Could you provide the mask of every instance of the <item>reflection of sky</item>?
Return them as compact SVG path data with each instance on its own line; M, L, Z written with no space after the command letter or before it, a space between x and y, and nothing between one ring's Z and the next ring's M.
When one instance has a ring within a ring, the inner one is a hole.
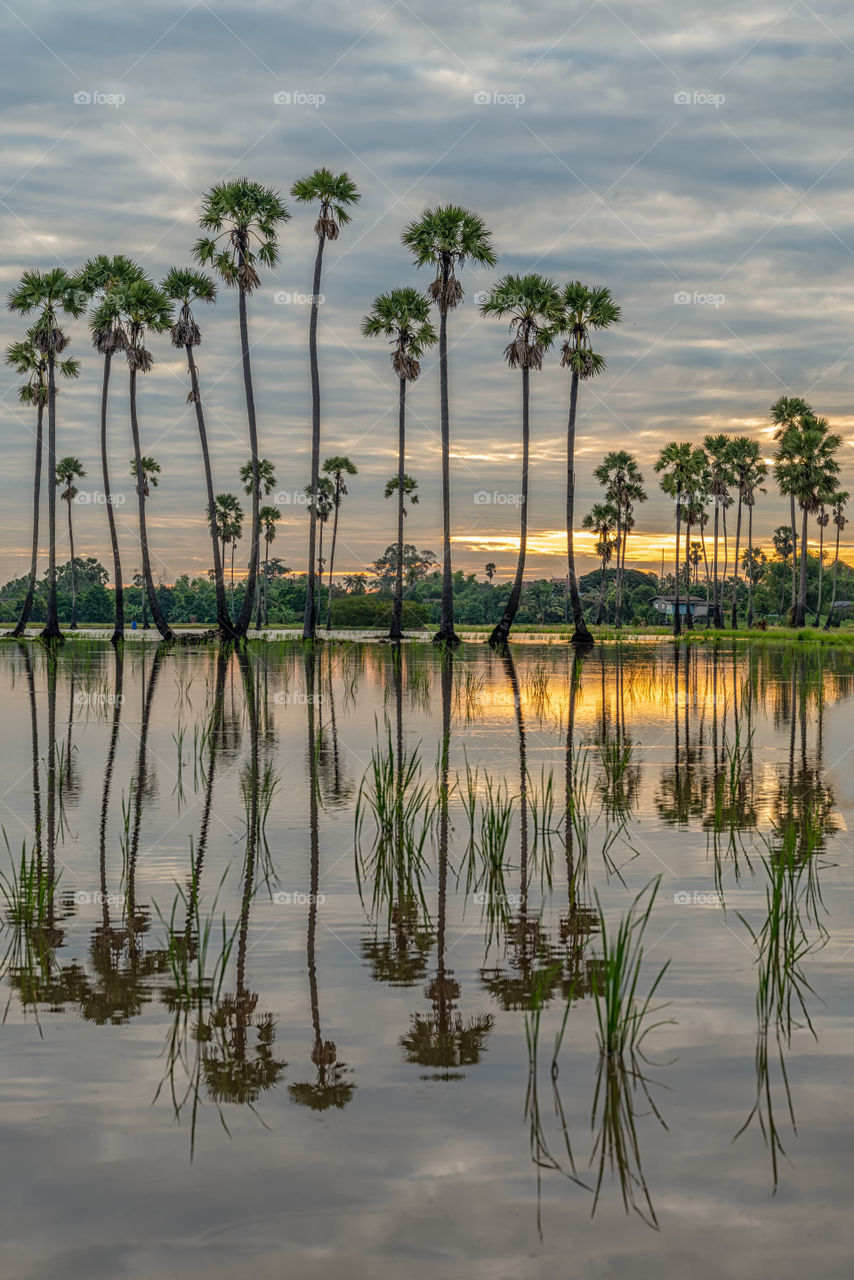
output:
M133 11L81 2L70 14L12 3L0 12L8 69L2 88L7 107L1 282L8 291L24 267L76 264L97 251L137 255L156 278L189 258L201 192L219 177L244 173L285 190L318 163L350 171L364 195L351 225L328 251L321 319L324 453L348 453L359 465L340 531L337 565L343 574L369 564L394 536L393 510L377 500L396 461L396 390L384 346L361 338L359 321L379 291L420 279L399 243L400 229L428 204L457 200L479 211L493 231L501 262L495 272L464 272L466 301L450 322L454 529L458 562L472 571L493 557L503 579L513 567L518 508L505 502L474 503L475 493L513 495L519 487L519 381L502 366L505 325L477 317L474 298L504 271L537 271L609 285L623 309L623 324L600 340L609 369L582 391L577 446L579 520L598 495L590 473L607 448L628 447L639 457L652 497L638 511L630 561L654 569L672 531L672 510L659 493L651 465L663 443L716 431L761 435L770 405L780 394L805 394L847 438L851 433L848 280L851 248L851 15L841 0L749 13L729 0L697 16L662 3L572 6L545 0L534 22L514 6L466 9L444 0L320 6L191 4L178 10L157 0ZM313 214L299 209L282 235L282 260L250 302L261 451L274 460L283 494L302 491L309 467L306 307L273 299L310 292ZM148 506L155 571L166 580L208 568L198 443L183 358L161 338L153 344L158 363L139 392L143 447L163 465L162 483ZM554 359L533 379L529 573L561 573L567 379ZM199 316L205 338L198 358L218 490L235 489L247 448L233 295ZM32 420L16 403L14 376L3 374L4 467L0 485L0 577L27 566ZM437 375L428 358L421 383L410 389L409 470L419 481L422 502L407 517L407 538L437 552L440 545ZM80 323L71 326L72 351L84 360L83 377L59 399L59 450L80 454L91 490L99 490L97 436L100 370ZM125 378L117 367L110 428L114 491L128 499L117 511L128 579L138 567L127 459L130 455ZM276 551L290 566L304 563L304 508L285 502ZM76 507L79 553L108 558L103 507ZM771 493L756 505L756 535L765 545L788 511ZM79 93L124 96L119 106L73 103ZM6 316L3 343L19 335L19 321ZM846 445L841 482L854 490ZM583 541L582 569L594 565Z
M251 1111L227 1107L228 1138L209 1103L199 1115L195 1162L190 1166L188 1121L175 1125L166 1094L152 1107L172 1018L159 1000L125 1028L84 1025L74 1007L25 1020L14 994L4 1037L4 1260L11 1276L40 1275L56 1264L71 1279L115 1276L119 1249L131 1274L227 1275L251 1258L255 1275L280 1275L283 1255L299 1276L370 1275L458 1276L463 1258L485 1273L552 1277L571 1249L582 1265L631 1263L632 1276L694 1273L711 1280L728 1267L742 1276L793 1276L807 1245L816 1274L836 1275L845 1252L851 995L843 961L854 927L844 836L831 837L821 878L832 941L808 963L819 1043L797 1032L787 1058L800 1134L790 1134L780 1094L778 1119L790 1159L772 1200L768 1157L755 1127L730 1145L753 1101L754 964L737 911L759 923L763 880L723 869L728 911L674 902L674 893L708 893L715 885L702 814L679 828L664 824L659 805L676 762L699 794L712 771L712 745L734 737L736 698L742 736L750 726L757 792L784 797L790 761L791 688L784 650L755 649L748 664L697 646L674 680L671 644L629 647L619 672L610 646L584 660L575 702L575 754L590 761L590 882L613 917L654 874L663 877L648 936L649 966L672 960L662 991L675 1022L651 1037L652 1077L669 1088L654 1093L670 1132L644 1117L638 1123L646 1176L662 1227L659 1237L621 1209L618 1189L606 1179L603 1203L591 1224L589 1194L554 1174L543 1176L543 1245L536 1233L536 1182L523 1112L527 1065L521 1013L504 1014L480 982L481 968L508 965L497 950L484 957L481 909L463 896L467 822L461 800L467 765L506 784L518 794L517 711L504 665L484 648L466 648L454 664L450 778L461 780L452 808L446 963L461 986L459 1012L495 1018L482 1059L454 1083L423 1081L421 1067L404 1064L399 1042L413 1013L431 1011L423 982L407 990L372 982L360 948L372 929L355 891L352 837L355 796L385 714L395 720L390 658L379 646L326 651L315 724L324 726L319 829L320 877L316 966L321 1033L333 1041L356 1089L346 1110L312 1113L292 1104L285 1085L313 1078L305 906L275 904L262 885L252 905L246 981L278 1023L274 1055L288 1064L280 1087ZM201 813L193 781L193 732L211 710L211 655L167 654L158 678L150 727L151 799L145 808L137 871L137 900L169 912L173 880L183 881ZM302 652L269 650L259 669L269 705L274 767L282 774L266 826L278 888L299 894L309 887L307 713ZM57 725L64 741L71 707L78 787L67 803L67 831L59 849L63 888L97 890L99 799L112 719L100 700L112 687L112 655L107 649L88 670L78 656L74 701L65 669L58 679ZM561 819L571 656L564 647L530 646L518 654L516 668L532 788L553 769L557 822ZM240 904L244 813L238 778L251 746L237 667L228 671L224 705L238 740L220 759L203 880L205 910L228 868L218 908L234 922ZM5 717L4 821L13 850L31 836L29 706L22 656L4 649L1 671ZM805 699L806 755L796 699L793 773L817 765L820 736L827 783L845 774L851 657L827 652L825 703ZM640 769L638 801L626 834L614 846L625 882L606 877L600 852L608 827L599 813L602 725L608 738L622 725ZM596 1019L584 1000L570 1014L558 1081L581 1173L588 1169ZM121 801L128 798L139 747L142 650L129 648L106 848L110 891L121 889ZM441 722L440 672L429 649L405 652L404 721L408 747L420 744L423 778L432 783ZM563 1151L546 1067L562 1010L555 1004L544 1014L541 1106L553 1151ZM85 965L98 908L81 906L69 920L59 962ZM544 905L543 926L554 939L567 901L564 849L554 841L554 897ZM519 827L516 819L506 852L508 892L520 888ZM41 758L46 757L46 671L35 655ZM176 792L178 726L185 727L184 804ZM436 911L435 850L428 848L427 902ZM850 822L854 806L843 785L835 809ZM541 904L535 860L530 884L532 912ZM429 668L428 706L414 670ZM344 804L334 795L334 740Z

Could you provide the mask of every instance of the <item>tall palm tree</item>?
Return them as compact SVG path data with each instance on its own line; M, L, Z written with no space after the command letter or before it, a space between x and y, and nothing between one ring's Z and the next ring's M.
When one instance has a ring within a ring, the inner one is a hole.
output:
M202 335L191 308L196 302L213 303L216 297L216 284L210 276L193 268L180 268L172 267L160 286L167 297L180 308L171 330L172 346L185 349L191 388L187 399L194 404L202 455L207 501L208 522L211 540L216 598L217 623L221 638L225 640L234 640L238 638L231 621L225 594L224 571L214 513L215 499L212 472L204 412L200 393L198 369L194 357L194 348L201 344Z
M345 474L352 476L358 474L358 469L347 456L331 456L324 461L321 471L333 481L333 531L330 551L329 586L327 604L326 631L331 631L331 615L332 585L339 513L342 499L348 492L344 478Z
M773 437L780 445L788 432L796 432L801 421L814 415L812 408L802 397L788 397L782 396L770 407L771 418L774 429ZM792 547L792 572L790 621L793 621L797 608L798 550L798 539L795 510L795 493L791 491L788 494L790 501L790 512Z
M832 597L827 619L824 630L829 630L833 616L836 602L837 582L837 575L839 560L839 554L840 536L847 523L847 519L844 510L850 496L849 492L840 490L835 493L830 501L834 523L836 528L836 542L832 580Z
M263 621L265 626L269 624L268 610L269 554L270 545L276 536L276 525L281 516L280 510L272 505L265 505L260 510L260 519L265 545L264 573L263 584ZM261 598L259 595L259 607L256 619L256 628L261 629Z
M37 270L26 270L8 300L9 309L14 313L28 315L35 311L39 314L31 330L33 344L47 362L48 454L48 475L54 478L56 470L56 359L68 346L68 338L59 325L60 313L73 317L81 315L82 307L78 294L74 291L72 278L64 269L56 267L44 273ZM48 511L49 533L49 559L46 622L41 636L47 643L61 642L63 638L58 621L56 586L56 486L50 482Z
M76 573L71 506L79 491L75 484L76 479L85 477L86 473L78 458L71 456L66 456L57 463L55 482L61 489L62 500L66 502L70 557L72 598L70 625L71 630L77 630L76 583Z
M115 327L117 320L126 335L125 352L129 373L130 421L134 452L133 464L136 483L142 570L151 613L158 630L164 639L174 639L155 591L151 567L145 509L144 475L137 409L137 374L151 371L155 360L145 344L146 333L161 333L170 328L172 320L172 301L148 279L138 277L119 290L111 290L105 293L93 317L93 325L100 331Z
M643 484L643 476L635 458L625 450L616 450L608 452L602 462L594 471L594 476L604 488L605 504L612 506L616 513L616 528L615 549L617 557L614 625L618 628L622 626L622 594L627 536L627 521L632 514L634 503L646 501L648 496Z
M561 366L569 369L571 374L566 457L567 479L566 494L567 562L570 598L575 629L570 642L589 644L592 638L584 620L576 571L573 538L575 491L575 444L579 382L601 373L606 363L604 357L592 349L591 332L619 323L621 319L621 310L606 287L590 287L578 281L572 281L564 287L562 302L563 314L555 332L564 338L561 355Z
M454 615L450 512L450 443L447 324L448 313L459 305L463 297L463 290L457 274L468 261L481 266L494 266L497 260L490 233L479 216L458 206L448 205L425 209L421 217L408 225L402 235L402 242L410 251L417 266L433 266L436 274L427 291L439 312L440 427L441 433L443 527L443 566L440 626L433 642L456 647L460 643L454 629Z
M230 592L232 617L234 612L234 555L235 545L241 536L244 513L237 497L230 493L220 493L214 498L213 519L222 548L222 560L225 561L225 547L231 545L231 571Z
M314 612L315 620L319 615L322 599L323 566L325 562L323 555L323 529L328 522L333 510L334 487L331 480L325 476L319 476L315 489L310 484L304 488L310 517L320 526L318 540L316 544L317 559L314 589L319 598L315 601Z
M792 621L794 627L804 627L806 617L807 559L807 523L809 515L816 515L821 507L831 502L836 490L836 478L839 473L839 464L834 455L841 444L841 437L830 432L827 420L811 414L804 414L781 435L775 462L775 473L781 493L796 498L802 514L800 578L798 597Z
M268 458L259 458L258 463L258 475L261 494L268 497L274 490L276 486L276 478L274 465ZM247 495L252 495L254 482L254 468L251 458L240 470L240 477ZM260 626L262 590L256 592L257 599L256 616L256 627ZM259 562L260 560L260 541L262 534L262 521L261 508L259 508ZM265 582L263 590L267 591Z
M750 461L742 476L743 500L748 509L748 561L752 569L748 576L748 609L747 626L752 627L754 619L753 602L756 577L753 571L754 560L753 537L753 515L757 492L766 493L761 483L768 475L768 466L760 454L758 443Z
M258 475L259 449L248 331L247 298L260 284L258 266L275 267L278 261L277 231L280 224L289 220L290 215L277 191L244 178L214 184L203 198L200 226L211 235L201 237L194 246L194 256L202 266L209 265L228 287L237 287L242 365L254 483L251 508L252 527L250 555L245 596L235 630L239 638L245 638L251 620L257 579L260 525L260 479Z
M407 514L406 505L407 498L411 506L419 504L418 482L407 473L403 473L403 482L401 487L401 476L399 472L389 478L385 486L384 495L386 499L398 496L398 537L395 546L395 588L391 627L388 639L399 641L402 637L402 612L404 565L404 549L402 523Z
M312 430L309 496L313 499L317 491L320 468L320 387L317 334L324 249L327 241L337 241L341 228L350 222L349 207L357 203L361 197L353 181L346 172L336 174L322 166L292 185L291 194L298 204L318 204L318 215L314 229L317 239L309 324L309 349L312 402ZM303 635L305 639L313 639L316 633L315 592L314 570L319 505L312 500L309 506L309 537L308 576Z
M47 376L48 366L46 356L35 342L33 331L29 330L25 339L8 345L5 360L18 374L27 380L19 387L19 400L23 404L36 406L36 425L33 496L33 521L31 559L27 590L21 614L11 636L16 639L24 634L33 605L38 565L38 544L43 443L43 414L48 398ZM79 373L79 362L71 358L56 363L56 367L61 377L76 378Z
M92 343L96 351L104 357L100 410L100 445L103 489L113 561L115 618L112 642L117 644L124 636L124 600L121 561L116 522L112 499L107 443L107 407L113 355L126 349L127 339L119 310L113 309L105 327L99 327L93 322L91 326ZM145 274L138 264L124 255L113 256L101 255L87 261L74 277L74 289L88 299L95 302L95 312L108 292L119 293L133 280L143 278Z
M705 435L703 442L709 461L710 477L710 491L714 504L713 549L713 621L715 627L723 627L722 607L719 597L719 518L724 502L729 498L729 490L734 483L730 457L731 436L723 433Z
M817 628L821 625L822 590L823 584L824 531L830 521L830 514L822 500L817 513L816 522L820 531L819 541L817 601L816 612L813 625Z
M655 471L661 475L660 488L675 501L676 517L676 559L674 615L673 636L680 636L682 628L680 594L680 567L681 523L683 514L691 505L692 498L696 492L698 475L706 465L706 456L703 450L688 443L670 442L661 452L654 466ZM686 625L692 626L689 603L686 607Z
M621 528L621 513L613 503L607 501L594 504L590 511L583 518L582 527L595 533L597 538L596 552L601 561L600 589L596 620L596 626L602 625L604 612L605 580L606 569L616 551L619 559Z
M767 465L762 461L760 447L757 441L743 437L735 437L730 442L728 456L737 495L737 513L731 621L732 629L738 629L738 620L739 552L743 505L748 504L752 523L752 509L755 498L755 491L767 472ZM752 545L752 524L751 526L751 547Z
M504 356L509 368L520 370L522 385L522 468L521 477L520 540L516 571L512 588L501 618L492 631L489 642L494 649L505 646L519 606L523 584L527 542L530 427L529 420L530 371L542 369L543 358L553 340L555 327L560 321L561 296L554 281L535 273L523 276L508 274L496 285L481 305L481 314L503 318L510 317L511 340L505 349Z
M362 333L366 336L384 336L390 340L392 366L398 377L398 469L396 487L391 490L386 485L386 498L396 491L398 496L398 515L397 560L395 594L389 638L396 641L402 638L403 564L403 527L408 478L405 471L406 441L406 386L420 376L423 354L438 341L437 335L429 317L430 303L427 296L409 285L375 297L371 312L363 318ZM413 501L418 501L412 489Z

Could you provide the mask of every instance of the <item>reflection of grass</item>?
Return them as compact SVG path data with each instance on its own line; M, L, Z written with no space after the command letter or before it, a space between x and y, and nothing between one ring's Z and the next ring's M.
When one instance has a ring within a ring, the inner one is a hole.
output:
M649 1024L648 1019L657 1009L651 1002L669 965L669 960L658 971L646 996L642 998L638 991L644 954L643 939L660 883L660 876L646 886L634 899L628 912L623 915L613 933L608 930L603 909L597 895L602 954L593 989L597 1016L600 1052L607 1057L620 1058L628 1051L638 1052L644 1039L660 1022Z
M41 858L35 847L29 853L25 841L22 845L20 858L17 864L8 842L8 838L4 828L3 837L10 860L10 870L8 874L0 870L0 888L4 901L4 913L7 923L16 931L31 931L44 927L50 919L58 877L50 880L44 871Z

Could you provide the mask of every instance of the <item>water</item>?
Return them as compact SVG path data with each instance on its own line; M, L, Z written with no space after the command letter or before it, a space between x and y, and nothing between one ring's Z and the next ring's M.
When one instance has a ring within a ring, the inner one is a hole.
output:
M428 645L403 649L337 644L308 659L298 644L257 646L243 662L207 651L127 646L122 661L106 645L69 643L54 664L36 647L1 646L3 867L10 896L23 846L46 893L2 931L2 1277L42 1277L360 1277L742 1276L848 1276L851 1246L853 880L847 831L854 814L851 651L790 646L681 647L668 642L601 646L581 659L562 644L517 646L510 662L470 644L444 666ZM611 1063L599 1054L594 986L601 971L600 901L609 937L639 892L650 900L640 996L666 963L642 1056ZM781 951L761 938L770 903L785 932ZM402 824L394 816L397 768L409 773ZM390 802L388 838L379 842L373 805ZM571 996L554 1076L551 1056Z

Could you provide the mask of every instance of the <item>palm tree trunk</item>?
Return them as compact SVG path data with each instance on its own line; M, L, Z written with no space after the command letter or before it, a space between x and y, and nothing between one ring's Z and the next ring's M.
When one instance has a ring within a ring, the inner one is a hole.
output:
M73 537L71 506L71 498L69 494L66 499L71 570L71 584L72 596L70 626L69 630L77 630L76 592L76 574Z
M824 526L821 522L819 525L820 533L818 583L818 596L817 605L814 623L814 627L819 627L821 622L822 589L823 577L823 544Z
M239 292L239 320L244 384L249 431L252 471L251 513L252 519L249 560L246 589L240 613L235 625L235 630L239 638L245 638L251 621L256 585L258 562L258 549L260 529L259 506L259 493L260 487L257 427L251 371L245 291L241 285Z
M796 628L805 626L807 581L807 526L808 512L804 506L802 518L801 553L800 581L798 599L793 624Z
M754 585L753 544L752 533L753 511L753 503L751 502L748 509L748 609L747 622L748 628L752 627L754 623L754 612L753 607Z
M155 591L151 569L147 533L145 509L144 480L136 405L136 384L137 372L135 368L130 369L130 415L136 472L140 545L141 549L144 584L155 625L164 639L173 640L174 636L165 618Z
M738 629L738 614L737 609L739 578L739 566L738 561L742 515L742 495L739 491L737 514L737 520L734 563L734 574L731 619L731 625L733 629Z
M622 501L617 503L616 555L617 559L616 572L615 607L614 627L620 629L622 624L622 573L621 569L622 547L624 537L622 525L623 509ZM604 599L604 560L603 569L602 590L597 620L597 625L601 625Z
M396 583L389 640L398 640L402 639L403 565L404 527L405 511L405 410L406 380L400 377L399 385L398 475L397 547Z
M791 599L792 619L793 625L796 613L797 587L797 540L795 506L795 496L793 491L790 495L790 510L792 545L792 578Z
M328 633L331 629L331 612L332 590L334 561L339 513L341 476L336 477L332 542L330 550L330 567L328 581L328 591L326 621L326 629Z
M574 369L571 376L569 413L567 431L567 460L566 518L567 532L567 559L571 606L575 629L570 643L587 644L593 643L593 638L586 625L581 604L575 565L573 534L574 514L574 457L579 376Z
M708 630L709 624L710 578L710 573L705 540L704 524L701 523L700 528L703 560L704 564L706 592L706 627Z
M719 560L719 516L720 506L719 499L716 495L714 514L714 534L713 565L714 571L713 594L713 626L718 627L722 626L722 620L719 614L719 584L718 580Z
M606 559L603 554L601 563L600 586L600 590L597 610L596 625L601 627L603 619L605 585ZM619 550L618 552L618 566L619 564Z
M722 509L722 529L724 549L724 557L720 596L720 625L722 628L724 624L723 617L723 613L725 605L725 588L728 565L728 538L726 520L726 509L725 505Z
M185 344L200 442L202 452L212 545L216 598L217 623L223 639L234 640L238 638L232 626L226 599L224 581L224 568L219 552L219 543L216 522L214 489L204 413L200 395L197 366L195 364L191 345Z
M111 494L107 445L107 412L108 394L111 371L112 354L108 352L105 356L100 409L100 444L103 488L113 560L114 572L115 619L111 643L116 644L124 638L124 602L122 572L114 509Z
M264 574L263 595L264 617L264 624L269 626L268 603L268 591L269 573L268 569L269 559L269 540L265 539L265 555Z
M827 620L825 624L824 630L829 630L831 626L831 620L833 617L837 594L837 576L839 556L840 533L841 531L840 526L837 522L836 529L836 540L835 555L832 578L832 597Z
M56 464L55 355L51 352L48 356L48 491L49 541L49 560L46 623L40 637L47 641L63 641L63 637L58 624L56 581Z
M314 639L316 634L315 569L315 552L317 540L317 514L316 509L319 474L320 432L320 390L317 339L318 311L325 235L318 236L318 245L315 263L309 333L310 374L312 401L311 485L311 499L309 527L308 575L304 618L303 639Z
M685 625L687 629L693 630L693 618L691 602L691 580L692 574L690 556L690 538L691 524L686 521L685 536L685 560L686 582L686 606Z
M39 397L37 408L36 441L34 473L33 508L33 525L31 563L28 581L27 593L19 620L11 634L14 639L24 634L32 608L37 574L40 492L42 465L43 439L43 402L41 398L41 386L38 387Z
M234 612L234 566L235 540L232 538L231 545L231 562L230 583L231 605L232 615Z
M433 638L434 643L442 643L456 646L459 642L454 630L454 608L451 551L450 504L450 457L447 322L447 310L444 299L447 295L448 281L448 268L446 263L442 271L442 301L440 305L439 344L440 409L443 525L443 560L440 626Z
M674 621L673 632L674 636L679 636L681 632L679 573L681 518L681 494L677 489L676 520L676 540L675 575Z
M489 643L494 649L506 645L512 625L519 607L523 583L526 554L528 490L529 450L530 433L529 428L529 367L523 366L522 371L522 465L521 488L520 541L516 572L513 585L501 619L490 635Z

